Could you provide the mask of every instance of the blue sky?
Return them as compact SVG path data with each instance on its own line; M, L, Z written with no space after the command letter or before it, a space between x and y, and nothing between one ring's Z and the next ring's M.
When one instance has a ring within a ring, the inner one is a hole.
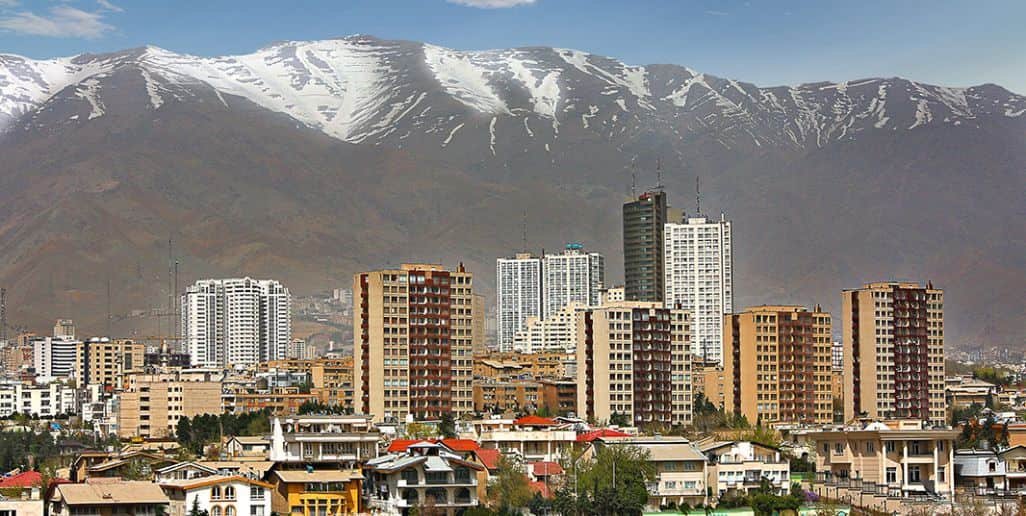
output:
M203 55L246 53L277 40L328 38L360 33L389 38L426 41L463 50L537 45L569 47L616 57L632 64L677 63L707 73L770 85L879 76L901 76L941 85L963 86L992 82L1026 95L1026 0L963 1L859 0L831 1L683 0L313 0L287 2L264 0L0 0L0 51L39 58L108 51L151 44L174 51Z

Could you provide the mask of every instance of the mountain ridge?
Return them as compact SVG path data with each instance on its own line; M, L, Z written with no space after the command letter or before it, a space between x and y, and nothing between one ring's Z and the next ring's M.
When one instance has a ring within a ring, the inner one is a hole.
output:
M737 306L787 302L822 305L837 314L840 289L894 277L918 278L947 289L949 345L985 341L1020 346L1026 320L1019 292L1026 290L1026 229L1010 222L1026 218L1026 100L999 87L944 88L900 79L876 79L762 88L673 65L634 66L586 52L540 47L465 53L428 44L362 38L283 43L238 56L197 58L151 48L34 63L0 55L0 200L0 284L8 288L11 319L41 329L55 316L74 317L87 331L103 331L105 278L112 280L117 330L156 332L152 320L137 321L124 315L166 304L167 239L172 235L182 263L182 282L222 275L274 276L300 294L350 284L351 273L405 261L466 262L483 294L492 296L494 259L521 249L526 214L531 249L554 249L574 240L606 255L610 283L621 281L619 209L636 175L639 189L655 181L656 167L675 207L691 211L696 177L701 177L703 204L734 220Z

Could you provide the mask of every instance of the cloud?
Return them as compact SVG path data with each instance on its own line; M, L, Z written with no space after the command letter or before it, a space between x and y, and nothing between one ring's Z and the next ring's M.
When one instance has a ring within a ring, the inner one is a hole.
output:
M14 7L18 5L20 1L16 0L0 0L0 7Z
M537 0L446 0L450 3L458 4L471 7L491 9L509 8L526 5L534 4Z
M115 29L113 26L103 21L104 14L100 12L88 12L65 5L59 5L51 8L47 14L41 15L27 11L20 11L0 18L0 30L25 35L67 38L82 38L93 39L98 38Z
M107 0L97 0L97 2L102 9L113 12L124 12L124 9L114 4Z
M704 13L709 15L716 16L728 16L729 14L728 12L716 10L705 10Z

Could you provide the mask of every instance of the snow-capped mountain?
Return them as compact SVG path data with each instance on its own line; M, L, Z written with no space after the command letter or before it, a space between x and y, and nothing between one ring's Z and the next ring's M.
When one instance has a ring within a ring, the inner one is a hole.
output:
M196 98L197 90L212 90L225 109L241 98L348 143L396 143L408 137L429 135L441 147L466 136L460 133L469 124L487 120L489 148L495 153L496 126L519 133L514 137L553 145L558 139L560 127L570 125L607 138L657 131L683 139L710 135L726 147L771 145L820 146L833 141L855 138L862 131L911 130L927 126L973 124L979 117L1022 117L1026 112L1026 99L992 85L955 89L895 78L765 88L672 65L631 66L616 60L575 50L542 48L463 52L426 44L358 36L332 40L278 43L248 55L204 58L149 47L116 53L38 61L0 54L0 131L13 129L20 121L28 126L58 122L38 115L57 102L75 102L81 107L65 121L85 123L100 117L124 90L110 83L118 73L138 74L151 110Z
M521 250L526 228L530 250L555 249L573 240L605 255L609 283L621 282L620 205L631 190L662 183L675 207L694 214L696 179L700 177L703 209L725 212L734 224L736 305L795 303L837 309L840 289L889 278L928 280L947 289L945 334L951 347L966 343L1020 345L1026 320L1021 301L1026 279L1026 98L994 85L952 89L894 77L766 88L673 65L631 66L615 59L573 50L537 47L467 53L428 44L358 36L334 40L278 43L244 56L196 57L152 47L40 61L0 53L0 285L8 290L9 319L38 330L58 316L72 317L89 332L107 327L103 300L110 279L116 332L154 334L155 321L139 322L133 314L165 311L168 235L181 259L182 284L204 277L274 277L302 294L350 284L353 273L403 261L464 262L475 275L475 290L491 294L495 258Z

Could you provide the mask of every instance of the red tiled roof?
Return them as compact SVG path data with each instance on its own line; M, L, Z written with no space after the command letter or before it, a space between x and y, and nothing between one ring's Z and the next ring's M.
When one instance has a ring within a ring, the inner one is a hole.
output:
M468 439L460 439L448 438L443 440L433 439L396 439L390 442L387 451L391 453L405 452L411 445L422 442L426 442L436 444L441 444L456 452L468 452L478 450L480 447L476 441Z
M486 468L490 470L494 470L498 468L499 460L501 456L501 452L497 449L491 449L481 448L474 451L477 457Z
M552 419L533 415L529 415L520 418L514 421L514 425L519 426L555 426L557 423Z
M528 483L531 490L540 494L544 498L552 498L552 495L547 484L541 481L533 481Z
M36 471L26 471L0 480L0 488L17 487L33 487L39 485L41 482L42 478L40 473Z
M614 429L602 428L577 435L576 442L591 442L599 438L616 437L629 437L629 434Z
M401 452L406 451L409 446L418 442L423 441L419 439L396 439L391 441L388 447L387 451L392 453L397 452Z
M441 440L441 444L454 451L461 452L468 452L478 450L480 447L476 441L469 439L463 439L447 438Z
M535 477L544 476L562 475L565 472L559 463L548 461L539 461L531 464L532 472Z

